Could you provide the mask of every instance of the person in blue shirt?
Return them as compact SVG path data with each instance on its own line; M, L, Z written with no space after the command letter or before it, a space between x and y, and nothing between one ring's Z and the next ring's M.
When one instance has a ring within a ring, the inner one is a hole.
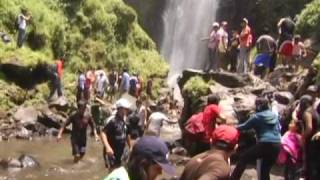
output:
M240 180L241 176L243 173L248 163L256 161L258 159L262 159L261 170L261 180L270 180L270 171L276 160L278 156L280 149L281 136L278 115L271 110L268 99L264 98L257 98L255 103L256 105L256 113L244 123L239 125L237 128L241 131L253 129L255 130L257 138L257 144L253 146L240 155L239 160L231 176L230 180Z

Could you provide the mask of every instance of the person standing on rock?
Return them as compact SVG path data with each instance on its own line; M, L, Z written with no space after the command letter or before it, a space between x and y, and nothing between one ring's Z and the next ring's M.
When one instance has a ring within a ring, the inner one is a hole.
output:
M51 86L50 91L49 100L54 100L53 98L57 92L58 98L62 96L63 95L62 93L62 89L61 80L58 73L57 69L57 65L56 64L54 65L50 65L49 68L49 76L51 83L50 88Z
M290 17L284 17L286 18L281 18L277 24L278 28L279 37L277 47L280 48L280 47L284 41L288 40L292 40L295 28L295 24Z
M277 45L275 40L272 36L268 35L270 34L269 28L265 27L263 31L263 35L261 35L258 39L256 43L257 53L260 54L266 54L270 56L270 72L272 72L274 70L276 63L277 49Z
M231 126L222 125L213 131L212 136L212 146L211 150L205 152L198 155L194 157L187 163L183 172L179 180L225 180L229 179L229 177L231 170L228 160L236 149L240 135L237 129Z
M118 74L115 70L114 67L108 75L108 79L109 85L108 90L107 99L112 102L114 100L116 92L117 92L118 84Z
M78 104L78 111L70 116L63 126L61 128L58 133L57 138L58 142L62 137L62 134L67 126L72 123L71 139L72 151L72 153L74 157L74 163L78 163L84 156L86 152L87 136L87 129L88 125L90 126L97 141L99 138L97 134L94 121L87 107L87 103L84 101L79 101Z
M217 51L219 43L219 37L217 31L218 33L219 27L219 23L215 22L214 22L212 26L212 29L210 33L208 46L209 52L209 64L205 71L209 72L211 70L215 70L219 67L217 67L218 55Z
M26 9L22 8L21 10L21 14L18 16L17 23L18 32L17 47L20 48L22 47L25 40L26 35L27 21L30 21L32 17L30 14L29 15Z
M254 162L258 159L262 159L261 168L261 179L266 180L270 180L270 172L272 167L275 163L278 157L280 151L280 147L281 137L279 119L276 113L272 112L270 108L268 99L264 98L257 98L255 102L256 108L256 113L244 123L237 126L239 131L254 129L256 133L257 137L257 144L251 147L241 154L234 170L231 175L230 180L240 180L243 173L247 166L250 162Z
M228 23L226 21L222 21L224 22L221 22L221 25L217 33L219 38L218 51L218 68L220 68L224 70L228 70L229 63L229 59L226 58L226 55L228 47L228 38L227 27Z
M239 35L237 31L235 30L232 31L232 36L230 40L230 45L228 49L228 58L230 61L230 71L232 72L236 72L237 70L237 62L239 50Z
M251 29L248 24L248 20L245 18L243 18L241 24L241 28L242 28L241 32L239 36L240 45L239 54L238 59L239 57L238 64L238 73L247 73L249 70L249 60L250 48L252 44L252 38Z
M121 162L124 151L127 142L127 144L129 149L131 149L131 141L128 135L128 131L126 123L129 109L130 107L130 103L125 99L119 99L116 103L117 112L116 112L115 116L110 119L100 134L103 145L103 157L105 161L105 166L111 170L112 170L121 166Z

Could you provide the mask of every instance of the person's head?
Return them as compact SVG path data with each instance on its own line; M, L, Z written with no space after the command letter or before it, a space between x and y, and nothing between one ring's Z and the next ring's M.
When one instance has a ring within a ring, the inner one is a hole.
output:
M259 112L267 110L270 108L269 105L269 100L267 98L263 97L259 97L255 100L256 112Z
M246 27L248 25L248 21L247 18L243 18L241 21L240 25L242 29L243 28Z
M218 30L220 25L218 24L220 23L214 22L212 25L212 29L216 31Z
M294 36L293 41L295 44L299 43L301 40L301 36L298 34Z
M124 68L123 71L124 72L128 72L128 68Z
M87 104L87 102L82 100L80 100L80 102L79 100L77 104L78 110L78 111L80 114L84 114L86 110Z
M175 169L170 163L168 159L169 155L169 151L166 145L160 138L153 136L145 136L140 138L133 147L127 166L128 172L130 179L135 180L154 180L162 173L162 169L166 173L171 176L175 176Z
M316 85L310 85L307 89L307 94L311 96L312 96L312 97L314 100L317 96L318 98L319 93L319 89L317 88L320 88Z
M212 136L212 144L215 150L216 149L217 149L225 151L231 155L237 147L240 135L239 131L234 127L232 126L224 125L220 125L213 131Z
M270 29L268 27L264 27L263 30L263 32L261 33L265 34L269 34L270 33Z
M26 8L21 8L21 12L23 15L27 15L28 11Z
M221 23L221 27L225 30L227 30L228 23L226 22L228 21L222 21Z
M127 100L123 98L120 99L116 102L117 114L119 116L122 118L126 117L128 115L130 107L130 102Z
M218 105L220 101L220 97L219 94L215 93L214 93L210 95L209 95L207 99L207 103L208 105L213 104L214 104Z
M306 110L307 109L312 106L313 102L313 98L309 95L303 95L300 99L299 107L302 112Z

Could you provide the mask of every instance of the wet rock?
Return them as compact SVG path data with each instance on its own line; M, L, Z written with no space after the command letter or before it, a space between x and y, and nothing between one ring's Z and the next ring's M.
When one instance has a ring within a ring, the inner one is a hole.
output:
M67 100L63 95L62 97L60 97L55 100L50 102L49 104L49 108L55 108L56 110L65 112L69 110L70 106Z
M60 114L56 113L49 109L50 108L45 106L40 109L40 113L38 121L44 125L49 128L54 128L59 129L64 122L66 121L66 117L65 117Z
M171 150L173 154L179 155L182 156L187 156L187 152L188 153L186 149L182 147L176 147Z
M7 163L7 168L22 168L22 163L17 159L9 159Z
M18 158L21 163L22 167L25 168L38 168L40 167L40 163L33 157L29 155L24 155L24 154L22 155Z
M252 84L252 80L249 75L245 74L237 74L226 72L215 72L205 73L202 71L192 69L188 69L183 71L182 76L179 80L178 83L180 88L192 77L197 75L202 77L203 78L208 80L211 79L226 87L231 88L244 87L248 85Z
M160 130L160 138L164 140L166 142L172 143L182 138L182 133L177 119L172 119L169 121L164 121L162 126Z
M38 116L38 111L33 107L20 107L14 115L13 114L13 119L18 122L22 124L23 125L35 124L37 122Z
M294 97L292 93L287 91L283 91L281 92L277 92L274 94L275 100L281 104L287 105L288 104L294 100Z
M58 135L59 131L60 130L53 128L48 129L46 130L46 134L49 136L53 136L54 137Z
M32 133L30 131L23 127L20 127L18 131L16 133L16 138L18 139L31 140L32 138Z

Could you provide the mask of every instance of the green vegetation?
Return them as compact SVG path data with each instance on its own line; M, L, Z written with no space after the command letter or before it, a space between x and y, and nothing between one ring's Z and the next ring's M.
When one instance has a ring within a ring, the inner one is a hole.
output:
M297 26L297 31L302 34L306 36L316 38L317 41L320 41L320 20L319 22L320 16L320 1L318 0L313 0L312 2L308 4L298 17Z
M0 0L0 31L8 32L13 41L10 45L6 45L0 42L0 62L2 63L16 59L21 65L35 65L39 63L54 63L54 59L65 55L66 62L63 81L66 94L72 96L77 71L100 66L107 68L105 69L115 68L121 71L123 67L128 67L130 72L139 72L144 79L151 75L158 77L165 77L168 71L168 66L157 51L154 43L137 23L137 16L135 11L120 0L54 0ZM32 19L28 25L27 30L28 34L24 48L16 49L15 41L17 32L16 33L15 23L20 12L21 8L25 8L32 15Z
M187 92L187 93L192 95L194 97L200 98L199 97L207 95L210 89L210 83L206 82L202 77L198 76L193 76L195 77L190 78L185 84L183 88L183 91Z

